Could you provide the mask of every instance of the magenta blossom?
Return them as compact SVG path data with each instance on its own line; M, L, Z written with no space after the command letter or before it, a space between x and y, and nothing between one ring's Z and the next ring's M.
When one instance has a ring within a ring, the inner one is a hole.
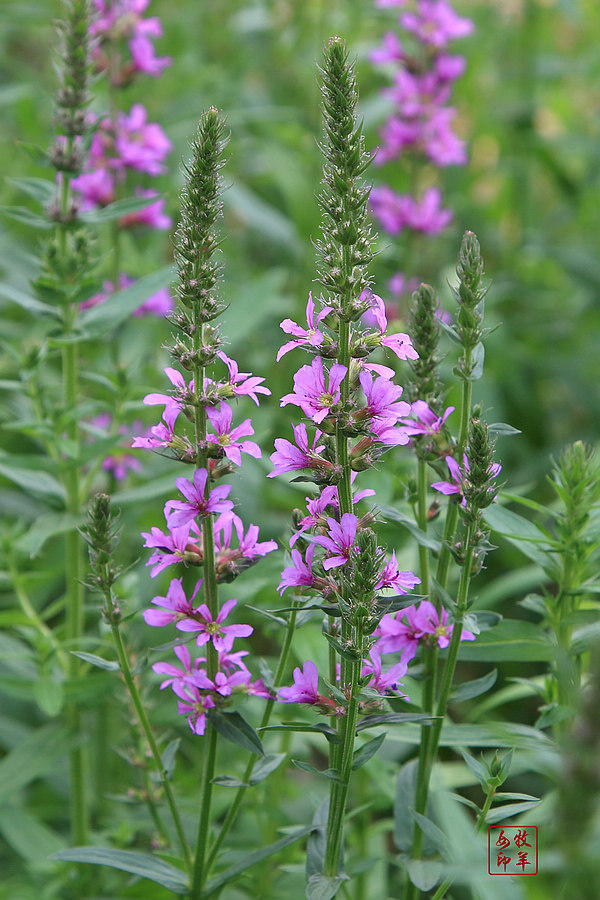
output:
M237 362L228 357L220 350L217 355L224 362L228 369L229 373L229 387L233 394L237 396L248 396L254 401L257 406L259 405L257 394L270 395L271 391L262 385L265 379L261 377L254 376L249 373L240 373Z
M464 494L465 490L469 485L469 477L470 467L466 454L463 454L463 467L459 466L458 462L451 456L446 456L445 460L449 470L452 481L448 482L444 481L432 483L430 487L446 495L458 495L462 506L465 507L467 504ZM490 480L496 477L502 469L501 465L497 463L492 463L488 472Z
M167 422L167 416L172 416L174 413L179 414L183 407L186 399L193 396L194 386L193 380L187 385L181 373L177 370L167 366L164 371L168 378L176 389L179 396L175 397L168 395L156 393L147 394L142 401L146 405L165 405L163 417Z
M204 658L196 658L193 661L185 644L174 646L174 653L182 664L183 670L171 663L161 662L153 664L152 669L158 674L162 674L170 676L159 685L161 690L175 683L186 684L193 684L193 678L197 673L200 663L204 661Z
M323 567L326 571L346 564L356 552L355 544L358 522L357 516L346 512L341 518L340 524L330 516L327 520L329 531L327 536L322 535L314 538L314 542L325 548L327 552L331 555L323 561Z
M387 328L387 318L385 312L385 306L383 300L369 290L364 292L361 296L371 300L371 308L380 332L380 345L389 348L400 360L413 359L418 359L418 354L414 348L408 335L404 333L397 333L390 335L384 335Z
M172 227L173 222L172 218L165 213L165 199L158 196L157 192L152 189L146 189L136 188L136 196L148 198L157 198L151 203L137 211L128 214L119 219L119 226L123 228L140 226L144 226L160 230L166 230ZM172 308L172 303L171 306L168 311Z
M377 653L402 652L402 662L408 663L416 654L420 640L425 640L428 644L435 643L442 649L448 646L452 634L453 626L448 624L449 614L442 608L440 616L432 602L424 600L417 607L409 606L397 613L395 617L389 614L383 617L375 633L380 638L375 645ZM475 640L475 635L463 628L460 640Z
M248 625L226 625L222 624L231 610L236 606L237 601L232 599L224 604L214 620L207 604L202 604L193 611L193 618L185 618L176 622L176 628L183 632L197 634L197 646L202 646L212 641L214 648L218 651L231 651L235 637L246 637L253 633L253 628Z
M160 627L177 622L194 615L194 607L193 602L202 584L202 578L197 582L189 601L182 586L182 578L171 580L166 597L157 596L152 599L151 603L160 608L144 610L143 615L146 624L155 627Z
M281 400L280 405L284 406L290 403L301 407L305 415L311 418L316 424L320 424L329 414L332 407L338 403L341 397L340 386L348 370L346 366L337 363L332 365L329 375L329 386L326 385L322 359L318 357L313 360L310 366L306 365L299 370L294 377L294 383L295 393L286 394Z
M379 420L393 425L402 416L407 415L410 411L410 405L404 401L399 400L403 391L402 387L395 385L390 381L382 377L374 378L369 372L363 370L358 377L365 396L366 405L354 415L357 420L369 418L372 424L374 420Z
M408 11L402 14L400 21L405 29L415 34L419 41L436 48L444 47L448 41L464 37L472 33L474 26L471 20L458 16L446 0L420 0L417 10L413 12Z
M163 416L163 421L150 429L149 433L141 436L135 437L131 446L137 449L151 449L170 446L175 437L174 430L174 426L179 414L179 408L173 404L165 408Z
M312 499L307 497L307 508L309 515L305 517L300 521L298 530L291 538L289 542L290 549L305 531L315 526L324 526L326 522L325 510L330 506L339 507L339 503L338 490L336 486L326 486L322 491L319 497ZM354 504L367 497L375 495L375 491L371 489L365 489L354 494L352 499ZM354 483L358 473L353 471L351 475L351 483Z
M148 314L153 315L164 316L173 309L173 301L168 289L164 288L152 295L133 311L133 316L140 317ZM114 282L106 281L102 284L103 290L80 303L80 309L92 308L105 302L115 293ZM119 277L119 290L123 290L136 282L123 272Z
M312 562L317 545L311 543L307 549L306 554L306 560L304 561L299 550L291 549L292 565L285 567L281 574L281 581L277 589L281 595L288 587L315 587L317 580L312 571Z
M294 702L305 703L312 705L320 703L322 698L318 695L318 670L316 665L312 661L308 660L304 663L302 671L299 667L295 668L293 674L294 682L293 686L286 688L282 688L277 691L277 697L281 702L290 703Z
M201 550L194 541L199 537L200 531L193 521L182 527L171 527L167 535L160 529L153 526L150 533L142 533L142 537L146 538L144 546L156 549L146 564L154 566L151 572L151 577L156 577L162 570L170 565L188 561L201 562L202 558ZM193 531L194 537L190 542L190 536Z
M183 684L178 681L173 681L172 688L178 699L178 713L187 716L190 729L196 734L200 736L204 734L206 723L206 710L215 707L215 703L210 694L203 694L194 686L188 683Z
M225 499L232 489L232 485L220 485L209 492L208 496L205 496L206 485L208 477L207 469L203 468L195 470L192 482L185 478L177 478L176 484L179 491L186 497L186 501L169 501L168 506L176 512L169 512L167 520L170 527L181 527L197 517L205 517L211 514L218 514L231 511L234 506L232 501Z
M306 426L303 422L293 428L296 445L285 439L279 438L275 440L275 451L270 458L274 466L273 471L266 476L271 478L284 473L305 468L331 468L332 464L321 458L319 454L325 449L325 445L318 445L318 441L323 433L316 429L311 448L309 446Z
M399 571L394 550L390 560L387 562L380 574L375 586L375 590L392 589L396 590L400 594L405 594L417 585L421 583L421 579L412 572L408 571Z
M425 401L415 401L411 406L410 414L416 418L405 419L399 420L404 424L410 427L413 434L424 434L432 436L440 432L450 414L456 409L452 406L446 408L442 416L438 418Z
M255 458L261 458L261 450L255 442L249 441L239 441L240 437L255 434L249 418L233 429L231 428L233 416L232 408L223 400L218 407L207 407L207 415L217 434L207 433L206 440L223 448L225 456L237 465L241 465L241 452L247 453Z
M115 150L117 155L113 162L114 168L127 167L155 176L165 172L164 160L173 147L160 125L156 123L147 123L147 111L142 104L137 103L132 106L129 114L122 113L118 114L116 133L114 141Z
M284 332L293 335L294 339L285 344L279 349L276 359L278 361L287 353L296 347L308 345L308 346L317 347L322 343L324 337L322 333L318 328L319 322L328 315L332 311L332 307L326 306L314 318L314 303L312 297L312 292L309 292L309 297L306 308L306 314L308 330L302 328L290 319L286 319L282 321L280 326Z
M389 668L386 672L382 672L382 663L380 655L372 648L369 654L369 659L363 661L361 676L365 676L371 674L373 676L366 686L367 687L377 691L383 695L387 694L390 690L396 691L399 683L399 679L405 675L407 670L407 663L403 660ZM404 699L409 700L408 696L400 692L398 696Z

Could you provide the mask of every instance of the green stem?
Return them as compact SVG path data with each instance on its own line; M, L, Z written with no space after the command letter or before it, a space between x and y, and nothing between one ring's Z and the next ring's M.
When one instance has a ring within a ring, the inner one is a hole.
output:
M207 873L210 871L225 838L233 824L248 788L242 785L237 791L235 798L227 813L218 835L209 851L206 863ZM294 633L297 612L295 608L290 614L288 621L285 640L281 650L274 678L274 683L279 685L285 671ZM264 729L268 724L276 701L272 698L267 701L259 728L259 730ZM247 783L251 775L257 756L256 754L250 754L242 780ZM293 600L293 606L301 605Z
M361 659L350 663L351 671L351 694L346 715L342 721L343 727L343 745L339 773L342 784L336 782L332 784L327 832L327 842L325 856L325 874L330 877L335 877L338 872L339 862L343 839L345 809L351 774L357 721L359 705L358 696L358 685L361 667Z
M426 814L431 773L438 748L442 728L451 691L457 660L464 618L467 607L473 555L472 528L469 524L465 539L466 551L459 584L456 610L448 653L442 676L436 711L436 718L431 726L427 750L419 770L414 810L422 815ZM416 822L415 825L411 854L413 858L420 858L422 851L424 834ZM418 889L411 883L406 900L414 900L420 894Z
M167 776L145 707L134 679L118 625L112 624L111 629L121 671L130 697L136 712L137 717L145 736L153 758L157 773L160 778L177 836L178 841L186 867L189 871L191 867L191 857L189 848L170 782ZM113 607L112 599L107 595L107 601L109 612Z
M491 806L495 792L495 788L491 788L487 793L484 805L479 815L475 830L477 833L481 833L485 827L487 815ZM431 900L442 900L454 882L455 878L448 877L439 887Z
M419 458L417 462L417 522L421 531L426 532L428 527L427 508L427 466L425 460ZM430 583L429 552L427 547L420 544L418 545L419 561L419 573L421 580L421 584L420 591L426 595L430 595Z
M23 587L21 577L12 558L9 562L9 570L12 582L18 602L31 624L48 643L52 650L56 655L64 674L68 674L70 659L67 655L52 631L38 614L30 600L28 595Z
M205 754L200 805L200 812L192 876L192 885L190 895L190 900L200 900L208 872L208 866L205 865L205 861L210 825L212 793L212 781L214 777L216 758L217 732L208 722L204 739L205 745Z

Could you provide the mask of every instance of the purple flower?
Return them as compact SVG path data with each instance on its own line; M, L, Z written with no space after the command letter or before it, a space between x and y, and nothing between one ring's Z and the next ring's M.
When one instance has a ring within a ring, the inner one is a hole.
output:
M241 465L241 452L247 453L255 458L261 458L261 451L258 445L251 441L238 441L240 437L255 434L249 418L233 429L231 428L233 415L232 410L228 403L222 401L218 407L207 407L207 415L217 434L208 433L206 437L207 441L222 447L227 458L237 465Z
M276 450L270 457L275 469L266 476L270 478L287 472L305 468L331 468L332 464L321 458L319 455L326 445L318 445L318 441L323 433L316 429L311 448L309 446L306 426L303 422L293 428L296 445L285 439L275 439L275 446Z
M169 512L167 520L170 527L182 527L198 516L205 517L211 514L218 514L231 511L234 506L232 501L225 499L232 489L232 485L222 485L212 489L206 497L205 492L208 475L207 469L203 468L195 470L192 482L185 478L177 478L176 484L179 491L186 497L186 501L169 501L168 505L169 509L176 509L174 513Z
M346 564L356 551L355 543L357 530L358 520L354 514L346 513L341 518L340 524L330 516L327 520L329 529L328 536L318 536L314 538L314 542L325 548L329 554L333 554L323 561L323 567L326 571Z
M213 645L217 651L231 651L235 637L246 637L253 633L253 628L248 625L223 625L224 620L237 603L237 600L229 600L224 604L214 620L207 604L201 604L197 609L193 610L193 618L180 619L176 624L177 629L184 632L197 634L197 646L202 646L212 641Z
M366 400L366 406L354 414L357 420L369 418L372 424L375 419L392 425L402 416L410 413L410 405L404 401L399 400L403 391L401 387L382 377L375 378L367 371L361 371L359 378Z
M328 315L332 311L332 307L326 306L318 314L315 320L314 313L314 303L312 297L312 292L309 292L309 298L307 303L306 312L308 330L302 328L290 319L286 319L281 322L280 326L284 332L294 336L294 340L290 341L282 346L278 351L276 359L278 361L287 353L296 347L306 345L316 347L320 345L324 337L322 333L318 328L319 322Z
M138 103L133 105L128 115L120 112L117 119L117 128L114 142L116 157L113 163L114 168L127 167L155 176L165 172L164 160L173 147L160 125L156 123L147 123L147 112L144 106Z
M448 624L448 613L442 608L440 616L431 601L424 600L417 607L410 606L396 614L396 618L390 615L384 615L375 634L381 637L375 646L377 653L402 652L402 662L408 663L416 654L419 641L424 639L431 643L437 643L441 650L448 646L452 634L453 626ZM474 640L475 636L464 628L461 632L461 640ZM406 623L400 621L406 618Z
M403 13L400 20L405 29L415 34L419 41L436 48L444 47L448 41L464 37L472 33L474 26L471 20L458 16L446 0L420 0L417 11Z
M395 589L401 594L405 594L422 581L412 571L399 571L394 550L390 560L387 562L384 568L381 572L378 580L375 585L375 590L390 589Z
M215 707L215 703L210 694L203 694L194 686L188 683L183 684L178 681L173 681L172 688L178 699L178 713L187 716L190 729L196 734L200 736L204 734L206 722L206 710Z
M338 490L336 486L326 486L322 491L319 497L312 499L307 497L307 508L309 515L303 518L299 524L299 528L289 541L290 549L294 545L304 532L313 527L318 526L324 526L326 522L325 510L330 506L339 507L339 503ZM365 489L353 495L352 499L354 504L367 497L375 495L375 491L371 489ZM352 472L351 477L351 482L354 483L358 474L357 472Z
M416 417L417 422L413 418L399 420L404 424L410 427L413 434L425 434L432 436L440 432L450 414L456 409L453 406L447 407L441 417L437 417L425 401L415 401L411 406L411 416Z
M295 393L286 394L281 400L280 405L284 406L290 403L301 407L305 415L311 418L316 424L320 424L330 413L332 407L338 403L341 397L340 386L348 370L346 366L337 363L332 365L329 375L329 386L326 385L322 359L317 356L310 365L303 366L294 377L294 383Z
M318 693L318 669L312 661L308 660L304 663L302 671L299 667L295 668L293 674L294 682L293 686L286 688L282 688L277 691L277 697L281 702L290 703L295 702L313 705L321 702L321 698Z
M391 349L399 359L418 359L418 354L412 345L410 337L404 333L397 333L386 336L385 332L387 328L387 318L385 312L385 306L383 300L377 295L368 290L368 294L365 290L361 296L366 295L365 300L370 293L371 305L371 310L376 320L380 333L380 341L381 345Z
M251 373L240 373L236 362L225 355L223 352L219 351L217 355L224 362L228 369L229 373L229 386L235 396L248 396L254 401L257 406L259 405L257 394L271 395L271 391L262 385L265 379L262 377L252 376Z
M183 665L183 670L171 663L161 662L153 664L152 669L158 674L164 674L170 676L159 685L161 690L175 683L184 684L193 684L193 678L197 673L200 664L204 659L197 658L192 660L189 652L185 644L177 645L173 648L176 656Z
M131 446L134 448L153 449L159 447L166 447L170 446L174 439L174 426L179 414L180 409L173 404L165 408L163 416L164 421L155 426L151 427L149 434L135 437Z
M173 310L173 301L168 289L164 288L155 293L134 310L133 315L137 317L141 317L148 314L160 316L164 316ZM79 304L80 309L92 308L105 302L115 293L114 283L110 281L104 281L103 290ZM119 290L123 290L136 282L123 272L119 277Z
M139 225L160 230L166 230L172 227L173 222L170 216L166 215L164 210L166 202L164 198L160 198L155 190L136 188L135 192L136 196L150 198L156 197L155 202L149 204L142 209L128 214L119 219L119 226L123 228L141 226ZM171 311L172 307L172 301L167 311ZM168 290L164 292L168 295Z
M291 549L292 565L285 568L281 574L281 581L277 589L281 595L288 587L314 587L317 582L312 570L312 562L316 548L316 544L310 544L306 552L306 561L303 560L302 555L299 550Z
M240 563L247 565L244 561L257 559L277 549L277 544L274 540L258 542L259 530L258 526L250 524L245 534L243 521L233 513L228 513L220 516L214 525L214 533L217 573L224 576L230 574L237 575L240 570ZM237 548L231 545L234 527L236 533L238 544Z
M85 211L106 206L115 201L116 197L116 184L114 174L104 167L98 167L94 171L83 173L72 179L70 184L74 191L80 194L83 201L81 210Z
M463 464L462 468L452 456L446 456L445 460L449 470L452 481L443 481L432 483L430 487L446 495L459 495L461 499L461 504L464 508L467 504L464 494L465 489L469 484L469 473L470 469L468 460L466 454L463 454ZM490 480L498 475L502 469L501 465L497 463L493 463L489 469L489 476Z
M369 654L369 659L363 661L363 666L361 672L361 676L365 676L371 674L373 676L366 686L377 691L383 695L387 694L390 690L396 691L399 680L407 672L407 663L402 660L388 669L385 673L382 670L382 664L381 657L373 647ZM408 696L400 692L399 696L404 699L409 700Z
M181 527L169 527L170 531L166 535L160 528L152 527L150 533L142 533L142 537L146 538L144 546L156 549L146 564L154 566L151 572L151 577L155 577L167 566L188 560L201 561L201 550L196 544L190 542L190 536L193 531L196 540L200 534L195 522L190 522L186 525Z
M152 599L151 603L160 608L144 610L143 615L146 624L155 627L160 627L177 622L194 614L193 602L202 584L202 578L197 582L189 601L182 587L182 579L171 579L166 598L158 595Z
M187 386L182 373L168 366L164 371L167 376L173 385L178 390L179 397L156 393L147 394L142 401L146 405L165 405L163 417L167 422L167 416L171 417L175 413L178 415L183 408L185 399L189 396L193 395L194 385L193 379Z

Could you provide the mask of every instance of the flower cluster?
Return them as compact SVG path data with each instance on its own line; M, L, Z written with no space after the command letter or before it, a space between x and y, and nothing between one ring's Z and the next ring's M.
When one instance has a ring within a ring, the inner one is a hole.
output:
M383 89L383 93L392 105L392 111L380 132L381 143L376 152L375 161L378 166L408 154L436 169L465 164L467 159L465 143L455 132L454 127L457 111L450 103L453 84L465 72L465 57L448 52L449 42L468 36L474 30L472 21L457 14L447 0L374 0L380 8L401 7L398 23L401 30L402 40L396 31L387 31L381 45L371 52L371 61L391 74L392 86ZM370 200L374 215L385 231L393 236L407 230L433 236L441 232L452 220L452 211L444 207L441 188L427 181L417 197L412 193L399 193L386 184L373 188ZM394 280L402 279L403 287L406 280L402 273L397 273Z
M164 371L172 386L171 393L152 393L143 398L146 405L163 407L161 422L133 441L133 447L154 450L195 468L190 477L178 477L175 484L181 496L165 503L166 531L156 526L142 536L152 553L147 563L154 578L167 567L201 566L203 576L188 599L179 576L172 579L166 595L153 598L154 607L143 614L149 626L175 625L179 631L195 634L198 647L205 647L206 657L193 659L185 645L174 648L183 669L170 663L157 663L154 670L169 677L160 686L171 686L178 699L179 712L187 716L191 728L197 735L205 732L207 710L221 708L235 692L270 697L261 681L253 681L243 660L245 651L232 652L233 639L250 635L253 628L244 624L225 624L237 601L231 600L219 606L218 586L231 581L277 546L275 541L259 541L259 528L252 524L246 529L230 498L232 485L216 483L242 463L242 453L259 459L261 452L256 442L244 439L254 433L249 417L235 426L233 403L246 396L258 405L260 395L270 395L261 378L239 370L238 363L220 350L221 340L214 320L224 308L215 295L218 265L213 258L217 243L212 229L221 212L219 170L225 145L223 121L213 108L202 117L182 198L182 221L177 235L176 254L180 277L177 288L180 304L172 319L180 331L171 352L175 360L193 375L188 381L178 369L169 367ZM195 601L201 589L203 602Z
M89 31L96 41L93 56L98 71L108 71L113 86L120 86L129 83L136 73L142 73L157 78L172 62L171 57L156 57L153 40L162 36L162 25L158 17L143 17L151 0L93 0L93 8L97 13ZM124 44L128 49L123 56Z
M234 639L248 637L253 631L251 626L243 624L223 624L238 602L233 599L226 602L214 617L205 602L195 606L195 599L202 585L202 578L198 581L189 599L184 591L181 578L171 580L166 596L155 596L151 602L156 607L144 610L144 620L149 626L160 627L174 624L177 630L194 636L198 647L211 644L218 657L218 669L211 678L202 663L206 663L206 657L192 657L185 643L175 645L174 652L182 667L166 662L155 663L152 670L167 677L160 685L161 690L170 686L178 699L178 713L187 716L191 730L198 735L204 734L206 723L206 710L224 706L232 695L241 693L269 698L270 694L260 679L254 681L243 659L247 651L232 651Z

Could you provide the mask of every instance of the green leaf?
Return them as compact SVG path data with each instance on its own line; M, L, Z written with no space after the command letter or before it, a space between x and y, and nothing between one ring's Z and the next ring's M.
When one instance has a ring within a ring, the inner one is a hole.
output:
M471 772L475 776L485 790L490 775L487 768L482 762L476 759L463 748L461 748L460 751L466 764Z
M338 735L336 730L326 724L312 725L302 722L290 723L280 725L274 725L266 726L260 729L262 731L278 731L283 732L287 731L317 733L324 735L330 743L339 744L343 742Z
M45 206L53 201L57 195L57 186L55 182L50 180L33 177L27 177L25 178L6 178L7 182L13 185L38 201L41 205Z
M218 733L224 738L254 754L265 756L261 741L256 732L237 711L220 711L211 709L206 712L209 720Z
M411 882L421 891L426 892L431 890L441 878L443 868L441 862L437 860L419 859L413 859L409 857L404 862Z
M338 640L328 633L324 632L324 636L329 644L333 647L338 655L352 662L356 662L359 658L358 654L353 650L347 650L342 646Z
M460 649L460 660L493 662L522 661L533 662L550 661L555 657L556 646L546 634L536 624L521 620L505 619L487 632L482 632L474 642L462 642Z
M338 771L333 769L320 770L313 766L300 760L292 759L291 761L297 768L314 775L319 776L340 784L344 783L340 777Z
M383 733L370 740L361 747L354 751L353 757L352 768L354 770L359 768L366 764L377 752L383 743L387 733L383 731Z
M62 709L64 702L64 691L62 682L47 676L43 676L34 684L34 697L39 707L44 713L50 717L54 717L59 714Z
M527 812L539 805L539 800L510 804L506 804L498 807L494 807L488 814L486 818L486 824L492 825L503 821L516 815Z
M8 753L0 762L0 807L11 794L21 789L34 780L48 773L60 759L64 757L73 744L73 740L65 729L60 727L55 723L51 723L35 730L20 744Z
M450 701L456 703L460 703L478 696L488 691L495 683L497 679L497 669L495 669L480 678L465 683L458 686L452 693L450 697Z
M166 287L173 281L174 271L172 266L166 266L159 270L136 280L132 285L111 295L105 302L83 312L79 316L78 321L87 339L96 339L113 331L130 318L131 314L151 296L161 289Z
M161 198L161 194L150 197L135 197L118 200L104 207L84 212L80 214L82 222L96 225L115 220L129 214L146 208L157 200Z
M252 866L266 859L310 833L312 826L303 826L268 846L247 855L232 866L208 882L202 896L208 898L209 896Z
M600 636L600 622L594 622L576 629L573 633L571 643L571 651L576 655L580 655L598 643Z
M55 223L48 218L32 212L27 207L17 206L1 206L0 211L6 217L35 228L43 230L49 230L55 228Z
M177 751L181 742L181 738L176 738L169 742L169 743L161 755L161 760L165 774L168 780L171 780L173 776L175 765L175 760Z
M81 863L85 863L113 868L131 873L159 884L176 894L184 894L188 892L187 880L184 872L164 862L156 857L136 852L88 846L65 849L52 855L52 860Z
M408 809L413 809L415 805L416 787L418 764L418 760L411 760L401 767L397 777L394 801L394 844L401 853L410 853L412 845L414 832L414 820L408 813ZM424 846L424 852L429 853L433 848L429 839L425 835Z
M73 655L92 665L107 671L117 671L121 668L117 661L110 661L96 655L81 651L71 651L72 655Z
M242 787L246 788L250 787L250 783L244 782L233 776L221 775L212 779L212 783L215 784L226 787L238 788Z
M330 900L335 897L344 881L349 880L347 875L340 875L332 877L316 873L309 878L305 894L306 900Z
M55 477L46 472L38 470L23 468L13 464L11 460L19 458L2 453L0 458L4 461L0 464L0 474L23 489L28 493L50 497L64 501L65 495L63 487Z
M63 838L26 810L20 807L8 804L0 806L0 830L6 842L28 863L37 867L48 867L52 865L48 859L50 855L63 849L65 845Z
M33 558L38 554L48 539L56 535L70 531L80 526L83 520L81 516L76 516L71 513L61 513L49 512L36 519L28 532L17 540L18 548Z
M382 506L380 509L382 516L386 519L402 524L412 535L419 544L436 552L441 551L441 542L435 539L419 528L411 517L392 507Z
M505 423L494 423L488 426L488 430L489 432L498 436L506 436L523 433L519 430L510 425Z
M434 715L419 713L384 713L382 714L376 714L367 716L360 720L356 728L357 733L365 729L387 724L402 724L418 722L423 723L432 721L436 718Z
M498 505L493 505L484 510L483 517L485 521L494 532L505 537L525 555L546 570L549 563L548 554L553 552L553 546L534 524L517 514Z
M448 839L437 825L430 819L417 812L413 808L409 808L409 813L418 824L423 834L427 836L439 852L447 856L449 855L449 848Z
M250 785L254 786L268 777L281 763L286 757L286 753L272 753L264 756L264 758L257 760L252 770L250 778Z
M44 303L30 296L19 289L9 284L2 282L0 285L0 296L15 303L23 309L35 316L45 317L59 319L61 314L58 308Z

